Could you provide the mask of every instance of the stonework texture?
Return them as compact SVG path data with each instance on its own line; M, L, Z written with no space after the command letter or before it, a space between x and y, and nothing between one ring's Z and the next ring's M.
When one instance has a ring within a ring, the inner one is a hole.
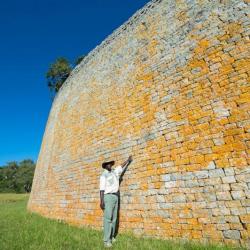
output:
M134 159L123 178L120 188L121 195L119 231L131 231L135 234L163 238L182 238L250 246L250 236L250 101L249 1L237 0L223 0L219 1L203 0L156 0L150 2L110 35L86 57L73 71L55 98L49 115L38 159L27 209L47 217L62 220L74 225L103 229L103 212L100 208L99 189L99 177L103 170L100 165L106 160L115 160L117 165L123 163L131 153Z

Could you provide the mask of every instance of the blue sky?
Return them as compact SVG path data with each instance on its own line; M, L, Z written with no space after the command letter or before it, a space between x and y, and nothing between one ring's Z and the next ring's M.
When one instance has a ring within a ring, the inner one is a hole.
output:
M83 0L79 1L75 0L68 1L62 0L44 0L36 1L26 0L22 1L18 0L1 1L0 14L0 116L0 166L11 161L19 161L23 159L30 158L36 161L38 156L51 104L51 100L45 76L47 70L50 64L59 56L64 56L73 61L78 56L89 52L138 10L146 4L149 0L95 0L87 1Z

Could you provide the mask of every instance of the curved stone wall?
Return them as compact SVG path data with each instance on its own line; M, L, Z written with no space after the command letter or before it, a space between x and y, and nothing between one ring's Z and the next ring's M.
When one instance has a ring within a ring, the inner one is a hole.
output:
M117 165L122 163L131 153L134 160L128 169L121 184L120 231L131 230L136 234L140 234L165 238L183 238L218 241L245 245L249 244L250 226L250 187L249 132L250 126L249 81L249 32L248 1L239 0L225 1L211 1L205 0L189 1L157 0L151 2L139 11L90 53L72 73L53 102L43 139L35 172L32 189L27 209L48 217L63 220L75 225L83 225L102 229L102 211L99 206L99 177L102 171L101 164L104 160L115 160Z

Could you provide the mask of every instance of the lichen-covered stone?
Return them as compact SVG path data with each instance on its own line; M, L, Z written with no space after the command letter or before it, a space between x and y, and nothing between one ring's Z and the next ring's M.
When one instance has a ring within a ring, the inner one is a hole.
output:
M225 237L230 239L239 240L241 236L240 237L240 232L237 230L227 230L223 232L223 233Z
M122 163L131 153L134 159L123 178L120 188L121 195L119 231L133 230L135 234L165 238L186 238L212 241L222 241L227 244L240 244L247 247L250 236L250 162L249 158L250 148L249 138L250 126L250 98L249 7L249 1L238 0L228 1L212 1L208 0L194 1L154 0L139 11L84 58L82 62L73 70L54 100L47 123L38 159L28 206L28 210L37 212L49 218L58 218L71 224L103 228L102 219L103 213L99 205L99 178L102 171L101 165L104 160L115 160L117 165Z

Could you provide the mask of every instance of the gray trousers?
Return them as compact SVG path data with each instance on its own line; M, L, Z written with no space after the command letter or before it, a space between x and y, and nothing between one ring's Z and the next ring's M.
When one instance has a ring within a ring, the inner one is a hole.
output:
M118 196L114 194L104 194L104 205L105 203L103 222L104 230L104 234L103 241L106 242L110 241L114 235L117 221L118 205Z

